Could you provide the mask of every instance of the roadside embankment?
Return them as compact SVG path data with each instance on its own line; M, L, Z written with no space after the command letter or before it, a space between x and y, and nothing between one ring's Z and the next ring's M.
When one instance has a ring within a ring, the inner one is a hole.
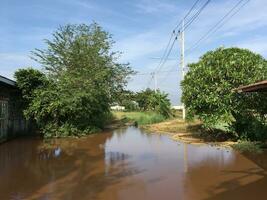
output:
M218 131L218 133L208 133L204 131L201 127L201 122L196 120L197 121L191 122L185 122L184 120L180 119L173 119L159 123L148 125L142 126L143 128L149 132L153 133L162 134L166 134L170 136L173 140L180 141L187 143L200 145L201 144L209 144L221 146L230 147L234 144L236 144L236 142L232 141L223 134Z
M258 153L262 152L262 143L257 142L241 141L243 140L237 141L233 134L217 129L212 131L208 131L202 128L202 123L198 120L190 122L185 121L180 118L167 119L160 115L156 113L150 112L114 112L114 122L111 124L113 128L131 125L138 125L145 130L150 133L155 134L162 134L167 135L173 140L195 145L211 145L232 148L242 153L246 152L253 153Z

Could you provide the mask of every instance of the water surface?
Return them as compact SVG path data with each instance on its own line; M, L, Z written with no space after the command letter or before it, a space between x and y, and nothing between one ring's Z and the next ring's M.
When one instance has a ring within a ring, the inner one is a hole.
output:
M213 147L208 145L196 146L175 142L165 136L147 134L138 128L130 127L110 132L91 136L87 138L77 139L67 139L53 140L48 143L36 138L19 139L0 145L0 200L7 200L92 200L171 200L184 200L255 199L267 199L267 154L256 156L245 156L228 149Z

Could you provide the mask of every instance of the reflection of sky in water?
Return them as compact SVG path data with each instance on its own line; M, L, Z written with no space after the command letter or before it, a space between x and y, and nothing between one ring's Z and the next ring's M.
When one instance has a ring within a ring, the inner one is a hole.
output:
M55 157L59 157L61 153L61 149L62 148L58 147L54 150L54 155Z
M108 168L117 162L121 162L122 158L128 159L136 168L141 169L164 168L165 171L172 170L179 172L184 173L185 161L187 167L201 165L202 162L207 162L214 166L222 166L227 165L234 161L235 157L235 153L230 150L223 148L214 147L207 145L196 146L188 144L185 147L183 143L173 141L165 136L155 135L142 133L141 130L130 126L129 128L115 132L111 138L105 143L106 167ZM125 157L121 155L128 155Z
M211 163L213 163L221 166L223 165L227 165L234 161L235 157L235 153L231 150L226 148L214 147L213 147L206 145L195 146L193 145L187 145L187 155L189 164L193 166L198 164L204 161L208 161Z

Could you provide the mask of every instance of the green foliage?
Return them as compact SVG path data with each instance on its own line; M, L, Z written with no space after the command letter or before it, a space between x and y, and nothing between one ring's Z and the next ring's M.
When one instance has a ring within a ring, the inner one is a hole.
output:
M34 91L37 89L45 87L48 83L48 81L45 75L41 72L32 68L28 68L24 69L20 69L17 71L15 73L14 77L15 77L18 88L20 89L22 93L23 99L25 101L25 105L28 105L33 99L35 95L34 96Z
M260 115L256 115L256 114L252 112L248 112L246 113L242 113L237 119L233 125L234 130L238 133L239 138L243 140L258 141L262 141L262 142L266 141L267 137L267 122L265 118L264 117L260 117Z
M158 123L164 121L166 118L162 115L158 113L152 112L116 112L114 113L117 119L118 118L121 120L129 121L131 122L135 122L139 125L145 125L149 124Z
M103 127L110 113L110 105L120 94L124 89L127 82L127 76L133 72L131 70L127 64L121 64L117 62L119 54L111 51L113 42L110 35L106 32L98 25L94 23L89 26L84 24L78 25L69 25L61 27L54 33L52 40L46 40L47 48L42 50L36 49L33 53L33 58L37 61L44 67L48 80L48 84L44 87L38 88L34 90L35 97L30 103L29 107L25 112L28 117L34 118L43 131L46 137L59 137L88 134Z
M163 93L158 90L159 91L154 91L150 89L147 89L138 93L137 92L135 99L138 104L140 109L144 111L153 111L157 112L166 117L172 116L171 115L171 107L170 101L168 98L168 94Z
M126 111L135 111L139 110L139 106L138 105L136 101L135 103L135 96L134 92L128 90L124 90L126 91L121 92L117 99L116 104L121 105L119 106L124 106Z
M126 111L135 111L139 110L139 108L138 103L134 101L129 99L126 99L122 101L121 105L124 106Z
M189 71L186 76L184 81L182 82L183 94L182 101L186 104L188 115L190 117L198 116L203 122L206 127L211 128L218 123L226 123L229 125L233 124L236 129L235 123L245 119L239 116L245 116L248 111L260 116L260 118L264 118L264 114L266 114L267 108L266 94L258 94L254 93L248 94L238 93L232 90L240 86L254 83L262 80L267 79L267 64L265 59L261 56L245 49L233 48L220 48L216 50L208 52L200 58L199 62L195 63L189 65ZM254 135L256 130L252 131ZM236 130L234 131L240 131L240 129Z

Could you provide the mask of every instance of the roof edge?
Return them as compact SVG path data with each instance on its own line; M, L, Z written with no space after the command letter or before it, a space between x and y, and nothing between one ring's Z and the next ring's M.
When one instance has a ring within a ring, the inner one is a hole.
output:
M2 82L8 85L12 86L16 86L16 82L10 79L0 75L0 82Z
M267 80L263 80L265 81L262 81L252 84L244 86L241 86L233 90L233 91L242 92L251 92L263 90L267 90Z

